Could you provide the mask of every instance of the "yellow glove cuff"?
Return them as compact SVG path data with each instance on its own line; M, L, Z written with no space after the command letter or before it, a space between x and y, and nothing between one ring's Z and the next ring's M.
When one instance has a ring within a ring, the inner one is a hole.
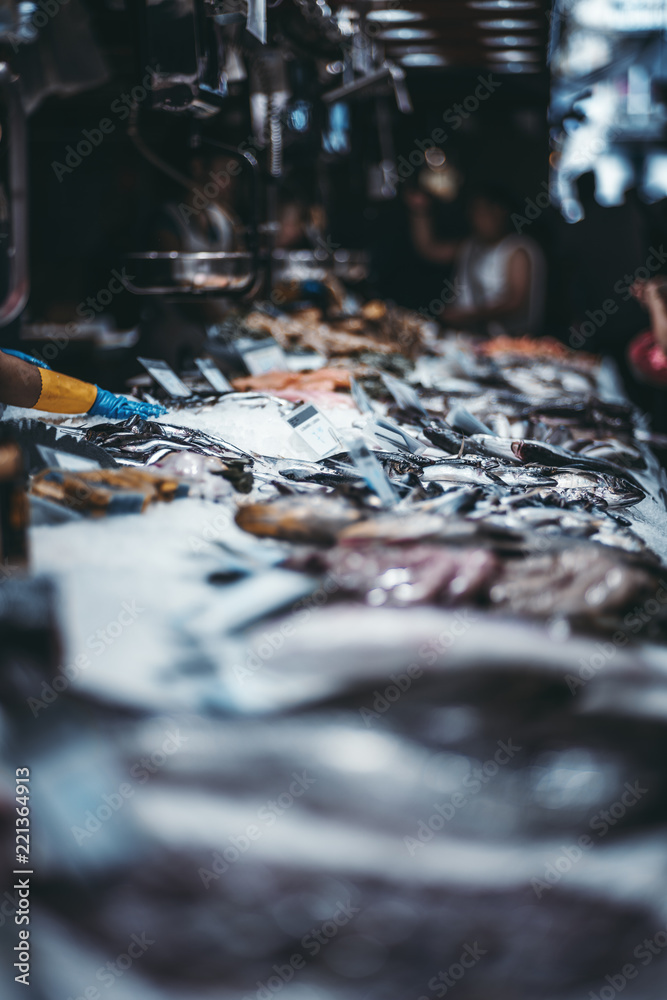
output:
M66 413L71 414L87 412L94 403L97 396L97 386L47 369L40 369L42 388L39 397L33 408L39 410L57 413Z

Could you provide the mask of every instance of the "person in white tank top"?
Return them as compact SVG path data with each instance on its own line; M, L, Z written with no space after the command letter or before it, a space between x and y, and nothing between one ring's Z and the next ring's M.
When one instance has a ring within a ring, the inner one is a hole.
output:
M412 238L418 252L429 261L442 264L456 262L455 290L457 299L437 317L444 326L455 329L464 329L493 336L503 334L523 334L538 335L542 330L545 287L545 263L541 250L533 240L510 232L510 206L503 194L490 189L473 194L470 202L471 236L462 242L439 240L434 237L428 199L420 192L412 192L408 197Z

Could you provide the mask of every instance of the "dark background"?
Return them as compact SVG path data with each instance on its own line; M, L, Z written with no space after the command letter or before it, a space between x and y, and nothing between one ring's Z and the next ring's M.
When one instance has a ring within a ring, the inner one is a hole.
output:
M125 251L149 248L151 224L162 203L175 195L168 181L137 153L127 136L127 123L109 111L111 104L145 75L137 45L136 27L130 15L91 5L92 27L109 69L108 83L75 97L48 97L29 120L30 243L32 290L26 318L64 322L76 319L76 305L106 286L113 268L121 266ZM443 112L473 93L482 70L410 70L407 78L416 113L408 116L393 110L396 154L406 156L439 125L449 133L442 150L465 178L465 189L490 180L511 192L519 214L542 192L548 177L547 74L524 76L505 74L497 91L455 131L442 122ZM403 194L418 174L400 184L397 198L388 202L369 202L366 193L367 166L379 158L374 102L363 102L352 106L352 153L339 160L321 155L317 114L310 134L292 140L286 151L286 190L307 199L325 202L331 239L342 246L368 246L374 261L368 290L413 308L425 307L441 291L448 272L419 259L410 246ZM659 247L667 236L664 203L649 208L630 193L624 207L603 210L591 202L584 222L568 226L551 207L522 231L540 243L549 261L547 332L568 342L573 329L610 297L620 308L585 345L586 349L608 352L622 362L626 344L648 321L638 306L615 293L613 285L643 265L652 246ZM187 121L143 108L142 133L172 163L184 165L191 125ZM247 85L241 84L222 113L204 125L206 132L227 142L236 143L250 136ZM114 131L71 173L58 180L51 164L64 161L66 146L78 144L84 129L96 128L104 116L114 121ZM436 206L437 226L442 237L465 235L468 226L462 200ZM108 307L119 329L137 325L146 301L122 293Z

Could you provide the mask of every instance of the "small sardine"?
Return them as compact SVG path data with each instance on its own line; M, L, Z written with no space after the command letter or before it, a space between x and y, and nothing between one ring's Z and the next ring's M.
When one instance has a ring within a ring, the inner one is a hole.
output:
M534 463L559 467L565 466L584 469L629 480L638 488L642 489L632 473L622 467L603 459L590 458L573 454L565 449L558 446L530 440L512 441L512 452L523 464Z

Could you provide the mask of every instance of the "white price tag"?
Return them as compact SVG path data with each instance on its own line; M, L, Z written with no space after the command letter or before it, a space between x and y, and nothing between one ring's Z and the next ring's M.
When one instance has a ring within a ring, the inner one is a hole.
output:
M259 375L274 371L287 371L287 361L283 350L273 338L267 338L244 347L240 352L247 368L251 375Z
M351 394L354 402L358 409L363 413L374 414L375 410L370 399L365 391L352 375L350 379Z
M388 418L379 417L375 420L373 429L375 436L383 441L387 441L400 449L416 454L422 454L426 448L419 441Z
M347 443L347 450L355 466L368 485L378 496L385 507L393 506L396 502L397 498L396 494L380 463L361 439L355 439Z
M417 393L413 387L386 373L382 373L382 379L386 387L391 394L396 404L402 408L412 408L424 416L428 416Z
M343 450L340 441L332 425L317 409L314 405L308 403L299 407L287 417L287 421L299 435L320 458L324 458Z
M214 362L209 358L198 358L194 360L197 367L210 386L218 393L223 393L234 392L233 388Z
M175 397L188 397L192 395L191 391L182 381L168 364L164 360L150 359L139 357L137 359L153 378L157 382L161 385L170 396Z

